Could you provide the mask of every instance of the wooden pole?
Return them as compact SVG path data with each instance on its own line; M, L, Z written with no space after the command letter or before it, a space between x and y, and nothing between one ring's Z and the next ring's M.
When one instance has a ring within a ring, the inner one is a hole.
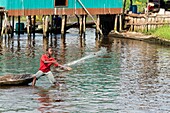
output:
M100 30L99 26L100 28L100 15L97 15L96 25L97 23L96 30L96 38L98 38L98 36L100 33L99 28Z
M79 34L81 35L82 34L83 24L83 17L81 15L79 18Z
M66 21L67 16L66 15L62 15L62 20L61 33L62 35L65 34Z
M42 24L43 30L43 37L46 37L45 28L45 17L44 14L42 18L43 26Z
M35 29L36 23L36 16L34 14L33 19L33 38L35 38L35 31L36 27Z
M2 30L3 20L3 15L1 15L0 22L0 27Z
M122 21L122 27L121 25L122 29L124 29L125 25L125 10L126 4L126 0L124 0L123 10Z
M83 33L87 32L86 31L86 15L83 15Z
M14 24L15 18L16 17L12 16L12 32L11 37L15 36L14 35Z
M58 15L55 15L55 20L56 18L55 23L55 31L56 35L58 31L57 32L58 28L57 30L58 24L60 26L62 26L57 23L59 23L58 19Z
M1 16L2 25L0 26L2 26L1 29L1 36L3 36L5 24L5 18L3 22L3 16Z
M47 35L48 29L49 25L48 27L49 21L49 16L44 16L43 19L43 36L46 37Z
M27 26L26 24L27 28L27 33L29 37L30 34L30 29L29 31L30 25L30 21L29 16L25 17L27 18Z
M120 23L119 27L119 31L122 31L122 15L119 15L119 23Z
M117 27L118 21L117 23L118 19L118 15L116 15L115 18L114 31L117 32Z
M51 27L50 31L51 37L53 32L53 28L54 20L53 22L54 15L51 15Z
M18 16L18 34L20 37L20 16Z
M93 17L83 4L80 0L78 0L78 1L85 11L92 19L96 25L97 27L97 24L94 18ZM103 30L99 29L101 35L103 35L102 31ZM100 28L100 27L99 26L99 28Z
M31 38L32 30L32 23L31 16L29 16L30 25L29 28L30 36Z

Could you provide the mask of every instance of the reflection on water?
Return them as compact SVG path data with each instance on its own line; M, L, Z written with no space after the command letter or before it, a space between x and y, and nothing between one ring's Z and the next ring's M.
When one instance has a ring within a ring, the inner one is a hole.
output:
M88 29L85 37L80 37L78 34L78 30L74 29L70 29L66 36L62 38L58 35L50 37L43 37L39 34L34 38L23 35L19 37L16 36L12 38L4 37L0 41L0 68L1 70L0 75L3 75L7 73L35 73L39 66L39 58L45 51L48 46L52 46L55 51L54 57L62 64L74 64L72 65L73 70L69 72L59 72L61 73L53 72L60 84L60 87L52 87L46 78L44 77L37 81L37 87L33 88L31 86L23 87L0 87L0 112L30 112L41 113L48 112L52 113L63 112L96 112L141 113L166 113L170 112L170 89L170 68L170 50L168 47L164 47L140 41L116 38L111 37L102 39L100 38L95 38L95 29Z

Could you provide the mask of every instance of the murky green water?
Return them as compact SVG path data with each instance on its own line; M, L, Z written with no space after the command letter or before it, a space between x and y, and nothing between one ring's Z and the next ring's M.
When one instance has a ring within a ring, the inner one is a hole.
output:
M80 38L78 35L78 30L74 29L70 29L66 36L65 42L58 36L47 39L43 39L41 35L36 34L35 41L27 39L26 35L21 35L18 42L17 36L10 40L7 38L2 40L0 48L0 76L4 75L8 73L34 73L38 70L39 64L39 58L48 45L55 47L55 57L60 63L65 64L75 61L72 66L73 70L69 72L58 73L53 72L60 84L60 87L56 88L51 86L47 79L43 77L39 79L36 85L38 87L32 88L31 86L9 87L0 87L0 112L9 113L13 113L17 112L20 113L24 112L29 113L58 113L62 112L81 113L97 112L118 113L170 113L170 61L169 63L170 56L170 51L169 47L164 47L139 41L115 38L111 37L107 40L102 42L95 40L94 29L87 29L85 40Z

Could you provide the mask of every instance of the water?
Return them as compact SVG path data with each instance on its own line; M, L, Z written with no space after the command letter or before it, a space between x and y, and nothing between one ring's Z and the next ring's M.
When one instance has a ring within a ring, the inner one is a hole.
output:
M12 41L4 38L0 48L0 74L1 76L8 73L12 73L16 74L21 73L34 73L38 70L40 57L44 52L45 49L49 44L55 48L55 53L54 57L62 64L66 64L71 66L73 70L69 72L59 72L61 73L53 72L60 84L60 87L55 87L51 86L47 79L44 77L38 80L35 89L30 86L10 87L0 87L0 112L5 113L49 113L76 112L87 113L89 112L94 113L98 112L117 113L170 113L170 63L169 61L170 57L170 48L139 41L116 38L111 37L103 42L95 40L94 29L87 29L85 41L78 36L78 30L74 29L70 29L66 36L65 42L58 36L49 39L49 43L46 39L42 39L42 35L36 34L35 41L27 39L26 35L21 35L19 42L16 35Z

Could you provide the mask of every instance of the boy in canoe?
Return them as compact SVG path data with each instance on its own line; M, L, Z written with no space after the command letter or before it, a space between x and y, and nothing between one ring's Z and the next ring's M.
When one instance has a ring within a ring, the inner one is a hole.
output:
M56 81L50 69L51 65L54 65L56 67L60 67L66 70L70 70L73 69L69 67L65 67L61 65L52 57L53 53L53 51L51 47L50 46L47 50L46 54L43 54L41 57L40 62L40 66L39 71L35 74L33 76L32 86L35 86L36 82L36 80L40 78L41 76L46 75L48 78L50 82L51 83L55 85L59 85Z

